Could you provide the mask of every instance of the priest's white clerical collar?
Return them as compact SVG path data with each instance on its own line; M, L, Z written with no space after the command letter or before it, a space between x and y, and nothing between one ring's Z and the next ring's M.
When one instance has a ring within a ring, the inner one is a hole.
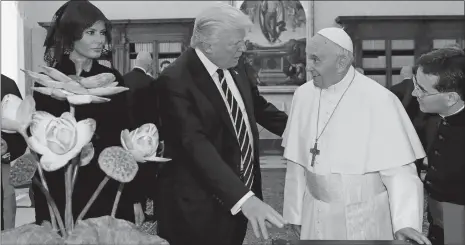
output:
M465 106L465 105L463 106L458 110L455 112L451 114L446 116L439 114L442 118L444 118L452 116L456 114L457 114L463 110L464 110Z
M323 89L323 91L332 92L337 92L344 91L347 87L354 77L355 69L353 66L351 66L346 74L343 79L339 82L335 84L330 86L326 89Z
M203 64L204 66L207 70L210 76L213 76L217 71L217 70L219 67L213 63L213 62L209 60L201 50L197 48L195 48L195 51L200 60Z

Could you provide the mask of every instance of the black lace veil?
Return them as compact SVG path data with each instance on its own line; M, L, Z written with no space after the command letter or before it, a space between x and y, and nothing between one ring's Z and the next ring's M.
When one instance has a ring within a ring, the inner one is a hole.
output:
M112 49L111 42L111 23L99 9L87 0L72 0L67 2L58 9L54 15L47 31L47 35L44 44L45 49L44 60L48 66L55 66L55 64L59 62L64 55L68 55L73 49L73 44L75 40L80 40L85 29L90 28L96 21L103 21L105 24L107 33L106 35L107 43L102 53L101 57L108 60L113 66L111 58Z

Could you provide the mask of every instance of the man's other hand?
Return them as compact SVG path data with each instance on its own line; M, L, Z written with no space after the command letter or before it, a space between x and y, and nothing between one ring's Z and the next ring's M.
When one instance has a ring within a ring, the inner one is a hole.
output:
M425 244L429 245L433 244L428 240L428 238L421 233L414 229L409 227L408 227L398 230L395 234L396 241L397 240L403 240L405 241L412 240L418 243L419 244Z
M267 204L263 202L255 196L251 196L253 197L248 198L246 202L242 205L241 209L244 215L250 222L253 228L256 237L259 238L260 236L260 230L264 239L268 239L267 225L266 220L277 227L281 228L287 223L281 215Z

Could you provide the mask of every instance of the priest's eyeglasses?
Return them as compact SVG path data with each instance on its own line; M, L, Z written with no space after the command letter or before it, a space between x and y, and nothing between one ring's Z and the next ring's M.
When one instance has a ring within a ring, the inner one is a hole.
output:
M430 93L421 87L419 85L415 77L413 77L414 90L418 96L416 97L422 98L439 94L441 94L441 92L434 93Z

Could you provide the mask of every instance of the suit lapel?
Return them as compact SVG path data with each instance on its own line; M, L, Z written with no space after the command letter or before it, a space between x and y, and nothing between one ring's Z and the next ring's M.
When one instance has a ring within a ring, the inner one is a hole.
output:
M236 137L236 134L232 124L228 110L222 96L219 91L214 81L196 54L194 49L190 48L187 52L190 52L189 58L190 67L190 71L194 82L208 99L211 103L215 109L220 115L225 124L231 133Z

